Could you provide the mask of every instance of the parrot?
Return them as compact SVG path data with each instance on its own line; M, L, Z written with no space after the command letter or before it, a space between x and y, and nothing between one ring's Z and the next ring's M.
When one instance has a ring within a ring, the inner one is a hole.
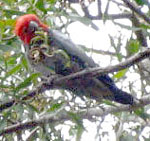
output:
M16 19L15 29L14 29L16 36L18 36L24 45L26 57L29 63L34 70L41 73L43 77L48 78L54 75L66 76L74 73L79 72L85 69L97 67L99 65L95 63L93 59L86 54L80 47L73 43L71 39L61 32L50 28L49 26L45 24L39 19L37 15L33 14L26 14L21 16ZM104 74L96 77L86 76L81 76L78 78L72 79L66 83L61 88L69 91L78 96L83 97L87 97L95 100L99 102L103 99L113 101L118 103L123 104L133 105L137 103L137 99L130 94L118 88L113 80L109 76L108 74Z

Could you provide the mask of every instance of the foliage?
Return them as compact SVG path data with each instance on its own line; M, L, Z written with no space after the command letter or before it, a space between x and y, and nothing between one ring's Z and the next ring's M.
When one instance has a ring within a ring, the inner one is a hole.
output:
M42 115L56 113L60 110L60 115L65 108L69 109L68 115L71 119L67 121L61 121L58 123L48 123L40 126L18 131L13 134L6 134L0 137L0 140L19 140L23 137L27 138L30 134L30 140L53 140L55 141L76 139L77 141L82 140L82 134L88 131L85 126L86 126L84 120L77 114L82 108L87 109L90 107L95 107L102 106L100 107L118 106L115 103L105 100L101 103L94 103L96 102L88 99L81 99L63 90L50 90L43 93L40 93L34 97L27 100L20 100L41 82L40 75L39 73L33 71L30 67L25 57L21 42L18 38L14 36L14 31L15 19L19 16L29 13L33 13L39 16L41 20L50 26L51 28L61 30L67 33L67 27L72 23L79 22L97 31L98 24L95 24L90 16L80 14L75 6L80 5L80 3L72 4L73 1L59 0L1 0L0 3L0 104L4 103L12 99L18 101L14 105L0 113L0 131L5 128L18 123L23 123L23 122L36 119ZM136 31L140 31L144 33L145 39L149 37L149 25L140 22L140 26L136 27L132 25L127 26L123 24L114 23L115 19L109 18L108 9L109 9L108 2L104 13L107 14L98 20L102 20L104 25L107 24L108 18L114 26L118 29L118 36L109 35L110 43L112 52L108 50L105 55L109 54L111 59L110 63L113 64L113 60L119 62L136 53L140 50L141 43L139 39L135 37L137 33ZM111 117L115 123L110 126L112 126L117 138L121 140L135 140L139 138L147 139L143 134L144 130L147 126L145 122L149 121L149 116L148 110L149 106L147 106L130 113L123 113L123 112L112 114ZM141 88L135 86L133 82L131 85L129 80L127 86L134 96L138 93L148 93L146 87L148 87L148 82L144 80L144 76L139 71L137 67L130 69L126 69L118 72L112 77L117 81L126 81L128 74L132 75L132 72L141 77L140 82ZM105 132L102 128L101 123L106 123L105 117L94 117L95 128L97 128L98 137L102 139L106 136L109 138L109 130ZM122 30L130 31L130 35L128 35L128 40L124 43L122 32ZM135 0L136 3L141 6L149 6L149 4L143 0ZM122 13L126 13L126 9L120 7L117 1L115 5L120 9ZM97 0L89 0L88 5L96 4ZM93 49L93 53L101 55L101 52ZM68 132L63 133L63 127L69 128ZM137 124L130 127L130 123ZM125 129L122 125L128 125ZM125 83L120 83L122 87L126 87L122 85ZM86 51L90 49L84 47ZM131 136L134 131L135 135ZM149 14L148 10L145 14ZM93 120L88 119L93 123ZM92 46L90 51L92 53ZM98 120L99 125L96 124ZM147 136L150 136L149 132Z

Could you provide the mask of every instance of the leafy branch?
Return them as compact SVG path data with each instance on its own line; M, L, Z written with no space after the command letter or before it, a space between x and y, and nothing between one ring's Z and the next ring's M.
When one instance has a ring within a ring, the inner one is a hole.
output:
M66 83L69 81L73 81L72 79L78 78L78 79L83 76L89 75L90 77L94 77L102 75L108 73L116 72L123 69L128 68L133 65L138 63L144 59L149 57L150 55L150 50L149 48L144 51L136 54L133 56L129 58L125 61L113 66L109 66L104 68L99 67L93 68L89 68L76 73L71 74L67 76L56 76L50 77L48 81L43 81L33 90L26 95L27 96L22 97L20 101L22 101L30 99L34 97L34 96L47 90L54 89L62 89L62 87L64 84L67 85ZM11 100L6 102L0 105L0 110L1 112L6 109L18 103L17 102L15 99L13 99Z

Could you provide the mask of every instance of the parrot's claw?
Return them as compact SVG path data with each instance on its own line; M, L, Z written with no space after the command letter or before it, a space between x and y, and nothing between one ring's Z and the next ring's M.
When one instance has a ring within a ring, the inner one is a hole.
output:
M135 98L134 97L133 104L134 105L139 105L141 102L139 99Z
M141 100L134 97L133 102L133 104L131 105L129 105L130 113L133 113L135 107L139 105L139 104L143 102L139 101Z
M51 75L48 79L48 83L53 83L53 81L59 77L58 74L53 74L55 75Z
M42 76L41 79L47 83L49 84L53 83L53 81L59 77L61 76L57 74L54 74L48 77L46 77Z
M42 60L43 60L43 55L38 47L34 47L36 48L32 48L29 53L29 56L35 64L36 64Z
M41 81L46 81L46 83L49 79L49 77L43 76L41 76Z
M135 98L133 99L133 103L134 104L130 105L129 106L130 111L129 109L130 113L133 113L135 108L141 103L142 103L139 99Z

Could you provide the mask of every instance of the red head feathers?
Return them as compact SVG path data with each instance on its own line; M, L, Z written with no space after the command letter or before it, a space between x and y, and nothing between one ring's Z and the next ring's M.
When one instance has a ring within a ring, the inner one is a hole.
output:
M25 44L29 44L31 39L35 36L35 35L34 31L35 32L34 28L36 27L31 26L31 23L37 26L38 27L44 28L42 29L46 31L47 31L48 27L48 26L42 23L36 15L32 14L27 14L25 15L24 15L20 17L16 20L15 30L15 34L20 37L20 38L24 43Z

